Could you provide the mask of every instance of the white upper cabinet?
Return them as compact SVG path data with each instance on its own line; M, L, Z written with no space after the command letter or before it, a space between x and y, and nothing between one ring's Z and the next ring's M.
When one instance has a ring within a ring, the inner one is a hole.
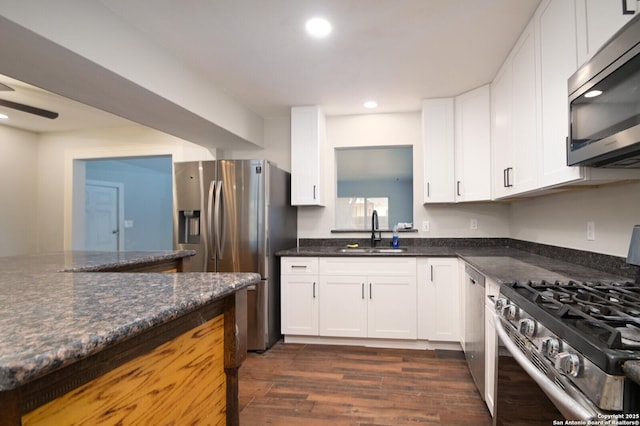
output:
M423 101L422 118L425 181L424 185L424 203L447 203L473 201L485 201L491 199L491 182L490 178L491 156L491 134L490 93L489 86L486 85L453 98L428 99Z
M582 64L592 57L597 50L618 30L634 16L633 14L623 14L624 0L576 0L576 17L578 41L578 65ZM635 2L629 1L630 6Z
M291 204L302 206L307 205L324 206L322 187L322 163L326 140L326 120L319 106L305 106L303 107L292 107L291 112Z
M535 36L534 27L530 24L525 29L491 86L492 96L492 127L493 165L492 174L493 194L494 198L507 197L536 189L538 184L538 161L537 104L538 94L536 76Z
M566 166L566 143L569 119L567 81L583 61L594 54L632 15L623 15L621 2L617 0L543 0L492 83L492 146L493 150L492 181L493 195L496 199L525 194L534 195L549 190L558 190L567 185L598 184L626 179L639 179L639 171Z
M455 178L454 171L454 98L425 99L422 104L422 124L424 155L424 171L425 175L424 190L424 203L446 203L455 202L454 183Z
M536 65L535 58L535 37L533 25L529 25L525 29L514 49L513 59L512 124L513 155L514 163L512 175L506 177L513 182L514 189L519 193L529 191L535 188L537 184L537 166L538 162L537 155L537 127L536 123L537 109Z
M513 168L512 123L512 94L513 90L512 71L512 63L509 59L503 66L494 80L491 86L492 116L492 157L493 161L492 172L492 180L493 198L499 198L508 196L511 192L513 186L508 180Z
M542 2L535 16L536 25L539 36L540 101L539 106L541 139L540 148L540 187L546 187L582 179L584 175L584 168L566 166L566 140L568 136L568 96L567 81L577 68L577 40L575 3L571 1L555 0L548 0Z
M455 98L455 182L454 189L456 201L483 201L491 199L491 133L490 90L489 85L485 85L461 95Z

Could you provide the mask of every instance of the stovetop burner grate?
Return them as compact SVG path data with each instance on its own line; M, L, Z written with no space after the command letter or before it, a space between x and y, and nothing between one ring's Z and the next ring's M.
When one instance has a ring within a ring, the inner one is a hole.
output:
M585 335L589 338L604 342L609 349L635 349L640 348L640 337L636 340L625 335L633 334L626 328L634 327L640 330L640 285L628 282L620 283L616 282L608 283L582 283L574 281L564 282L531 281L526 283L514 283L514 289L520 289L528 292L527 299L566 323L572 326L576 331Z

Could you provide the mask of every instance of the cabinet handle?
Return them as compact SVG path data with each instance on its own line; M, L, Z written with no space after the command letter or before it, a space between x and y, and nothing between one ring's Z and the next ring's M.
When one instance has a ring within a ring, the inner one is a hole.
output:
M315 300L316 296L316 282L313 282L313 297Z
M430 279L432 283L434 279L433 265L430 265Z
M427 197L430 197L430 184L427 180L426 185L427 183Z
M313 198L315 201L316 197L316 185L313 185Z
M294 269L306 269L307 267L307 265L291 265L291 268Z
M632 1L632 5L630 9L628 6L628 0L622 0L622 11L623 15L631 15L635 14L635 5L636 1L634 0Z
M370 299L372 299L372 283L369 283L369 291Z
M457 181L456 186L456 190L457 196L461 196L460 189L460 187L461 181Z
M504 169L503 170L503 187L507 188L507 168L506 168Z
M364 285L366 284L362 283L362 297L363 301L365 298L364 289Z
M505 174L506 178L505 183L505 187L513 187L513 183L511 181L511 175L513 171L513 167L509 167L505 169Z

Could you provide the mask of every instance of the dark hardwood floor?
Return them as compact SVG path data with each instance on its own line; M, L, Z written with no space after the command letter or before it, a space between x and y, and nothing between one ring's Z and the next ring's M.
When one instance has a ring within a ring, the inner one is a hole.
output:
M448 351L400 350L341 346L286 344L279 342L264 354L250 353L240 370L240 422L241 426L258 425L442 425L491 425L491 417L472 380L462 352Z

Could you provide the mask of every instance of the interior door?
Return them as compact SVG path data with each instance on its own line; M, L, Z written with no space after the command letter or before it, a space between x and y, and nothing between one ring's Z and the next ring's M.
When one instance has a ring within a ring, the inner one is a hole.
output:
M112 186L105 184L95 184L87 182L85 186L85 250L94 251L118 251L120 238L119 209L119 202L120 188L117 186Z

